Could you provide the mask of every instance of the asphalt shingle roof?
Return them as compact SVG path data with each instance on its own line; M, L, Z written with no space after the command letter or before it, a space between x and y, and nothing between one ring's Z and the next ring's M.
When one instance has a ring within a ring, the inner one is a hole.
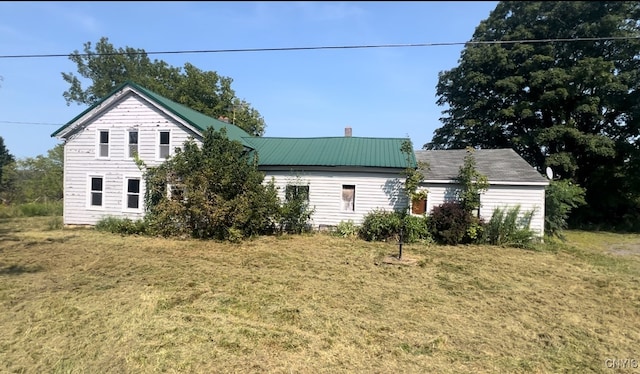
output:
M502 182L535 183L537 184L549 182L538 171L512 149L480 149L473 152L478 172L487 176L489 182ZM415 156L418 161L427 162L430 169L424 172L425 180L455 180L467 154L467 150L461 149L459 150L425 150L415 151Z

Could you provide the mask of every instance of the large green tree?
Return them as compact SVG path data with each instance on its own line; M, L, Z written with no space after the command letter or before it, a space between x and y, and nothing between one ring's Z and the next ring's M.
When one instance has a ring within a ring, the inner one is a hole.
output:
M3 193L9 187L5 177L3 177L4 171L8 169L14 161L14 156L9 152L4 143L4 139L0 135L0 193Z
M187 62L182 68L174 67L161 60L151 60L145 50L128 47L116 49L105 36L93 46L91 42L86 42L82 53L76 50L69 57L77 66L79 76L69 73L62 73L63 79L71 86L63 95L69 106L72 102L90 105L104 97L120 84L128 80L133 81L165 97L215 118L226 117L250 134L260 136L264 134L265 122L260 113L244 100L237 97L231 86L233 78L221 76L214 71L204 71ZM83 89L83 80L90 80L90 85Z
M574 221L598 223L611 222L623 215L639 223L640 167L640 24L640 2L575 2L500 2L487 19L481 22L463 51L457 67L440 73L437 88L437 104L446 106L441 119L443 126L435 131L432 141L424 145L428 149L463 148L469 146L488 148L511 147L541 171L550 165L561 179L569 179L586 188L588 205L574 212Z
M18 202L30 202L39 201L43 202L52 201L57 201L63 199L63 173L64 151L63 144L59 144L47 151L47 156L41 155L21 159L16 162L16 167L17 177L16 184L18 191L16 197Z

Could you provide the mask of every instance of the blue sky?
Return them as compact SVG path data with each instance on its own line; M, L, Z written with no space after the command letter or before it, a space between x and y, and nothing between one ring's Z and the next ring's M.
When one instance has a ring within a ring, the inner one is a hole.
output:
M340 46L457 43L468 41L481 21L487 18L498 2L478 1L384 2L0 2L0 56L47 54L66 54L82 50L85 42L95 43L105 36L115 48L133 47L149 52L170 51ZM173 67L181 67L188 62L205 71L215 71L220 75L232 78L236 96L249 102L264 118L267 126L265 136L291 137L343 136L345 127L352 127L353 136L382 137L410 137L416 149L432 139L434 130L441 126L440 118L443 108L436 105L436 88L438 73L456 67L464 45L388 48L150 55L151 59L163 60ZM70 86L61 77L62 71L77 75L77 67L66 57L46 58L0 58L0 134L11 154L19 158L38 156L60 142L49 134L87 108L76 104L67 105L62 95Z

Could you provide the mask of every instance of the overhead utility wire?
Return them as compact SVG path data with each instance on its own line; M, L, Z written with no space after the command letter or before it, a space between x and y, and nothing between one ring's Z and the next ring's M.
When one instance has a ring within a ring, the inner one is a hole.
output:
M34 122L26 122L12 121L8 121L0 120L0 123L9 124L14 124L31 125L35 125L54 126L61 126L64 124L54 123Z
M541 39L535 39L496 41L479 41L457 42L427 43L403 44L360 45L303 47L254 48L238 49L187 50L177 51L125 52L103 53L83 53L61 54L6 55L0 55L0 58L6 59L13 58L40 58L69 57L73 55L82 56L136 55L137 54L155 55L162 54L188 54L213 53L263 52L278 51L324 50L339 49L356 49L389 48L425 47L468 45L507 44L532 43L569 42L592 41L619 40L640 40L640 37L607 37L573 38Z

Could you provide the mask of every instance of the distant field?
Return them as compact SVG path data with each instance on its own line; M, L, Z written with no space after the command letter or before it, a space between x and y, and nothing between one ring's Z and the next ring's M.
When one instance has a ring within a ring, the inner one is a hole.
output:
M413 266L385 264L385 256L397 253L397 245L332 237L324 233L305 236L265 237L237 244L113 235L82 228L59 229L51 218L0 219L0 373L229 373L233 372L314 373L548 373L571 372L619 373L640 371L640 344L640 235L569 232L567 244L531 250L482 246L459 247L404 245L404 256L415 261Z

